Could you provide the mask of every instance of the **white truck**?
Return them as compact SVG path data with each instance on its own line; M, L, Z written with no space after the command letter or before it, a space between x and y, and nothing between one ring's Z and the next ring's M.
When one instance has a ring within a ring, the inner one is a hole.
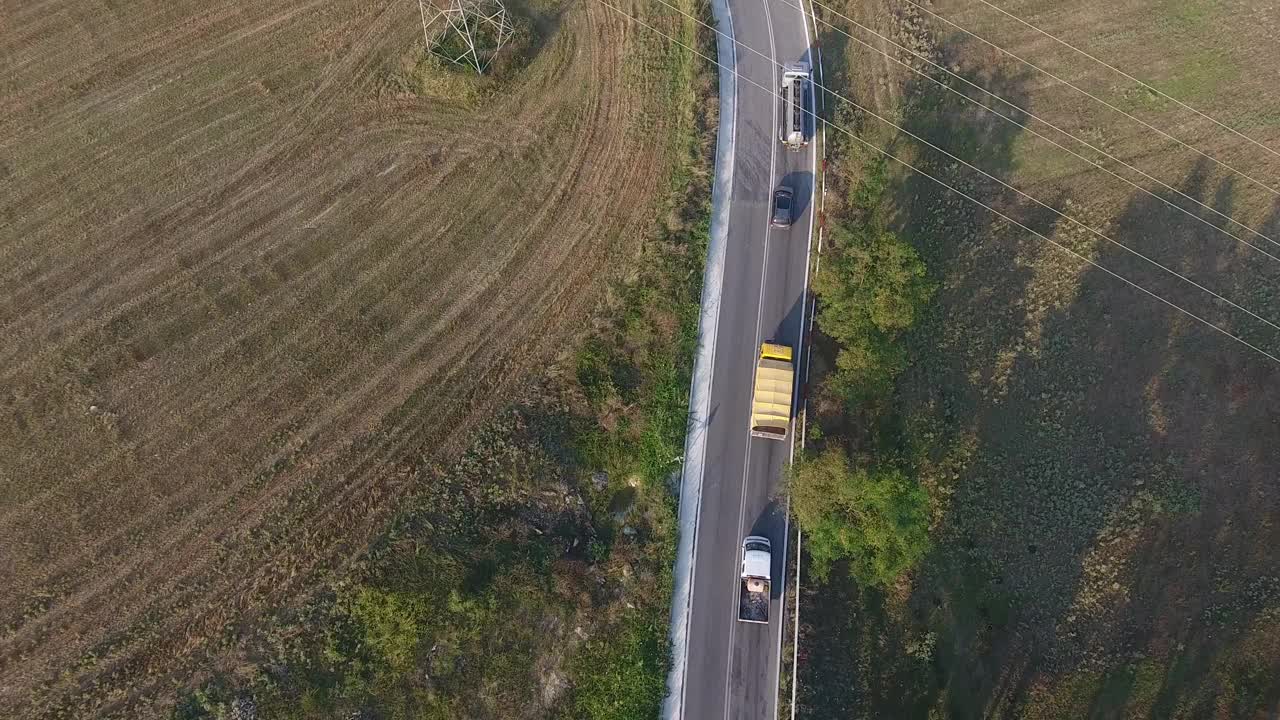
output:
M811 69L807 63L794 63L784 67L779 94L780 108L780 121L779 125L781 141L788 150L799 151L809 143L809 134L807 130L810 125L807 111L811 80Z
M738 621L768 625L770 612L771 562L771 544L768 538L753 535L745 538L743 545Z

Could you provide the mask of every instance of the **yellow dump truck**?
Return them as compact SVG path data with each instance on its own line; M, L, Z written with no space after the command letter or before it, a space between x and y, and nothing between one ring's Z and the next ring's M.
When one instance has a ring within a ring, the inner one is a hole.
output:
M766 342L762 343L756 371L751 423L751 435L758 437L782 440L786 438L790 427L794 376L793 352L791 347Z

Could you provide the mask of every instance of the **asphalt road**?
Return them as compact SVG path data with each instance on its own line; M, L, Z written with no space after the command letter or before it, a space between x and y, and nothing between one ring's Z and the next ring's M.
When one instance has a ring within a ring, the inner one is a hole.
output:
M701 502L696 535L683 718L690 720L774 720L776 713L786 532L785 501L778 495L784 466L791 460L794 429L786 442L752 437L748 431L754 368L760 342L770 340L800 349L809 244L816 200L813 196L816 141L800 152L788 152L778 138L780 64L810 61L810 26L794 4L775 0L729 0L733 34L737 42L737 136L720 315L713 362L710 409ZM774 549L772 607L768 626L736 621L742 538L751 534L769 537ZM773 189L782 183L794 187L798 217L790 229L769 228Z

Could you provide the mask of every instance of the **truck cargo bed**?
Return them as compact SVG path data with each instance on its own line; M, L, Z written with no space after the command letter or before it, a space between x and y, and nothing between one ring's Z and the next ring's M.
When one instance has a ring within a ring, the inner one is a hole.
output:
M764 623L769 623L770 605L769 590L770 586L768 581L752 578L744 578L740 585L740 599L738 619L745 622Z

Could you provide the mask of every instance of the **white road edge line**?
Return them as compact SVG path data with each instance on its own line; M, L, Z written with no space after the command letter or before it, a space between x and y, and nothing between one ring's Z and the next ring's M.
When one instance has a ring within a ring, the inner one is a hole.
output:
M791 690L790 719L795 720L797 711L799 627L800 611L802 530L797 525L795 588L795 598L793 622L793 654L791 672ZM821 192L817 194L818 200L816 207L819 221L824 217L826 188L825 183L826 156L827 150L825 121L815 112L814 117L815 124L821 123L820 145L823 158L821 178ZM817 254L813 261L813 272L817 272L820 265L824 228L820 221L817 232ZM821 48L814 42L813 49L816 59L816 68L821 84L825 85L825 78L822 67ZM801 427L801 445L803 449L807 435L808 399L806 394ZM811 338L816 312L816 297L810 306L806 338ZM806 346L804 379L807 387L809 380L811 364L811 347ZM813 22L813 39L817 38L819 30L817 25L816 8L811 1L812 12L807 18ZM816 189L818 175L817 166L818 158L815 152L814 156ZM806 273L805 292L808 300L808 262L806 262ZM816 111L818 92L815 87L814 98ZM825 112L825 97L822 97L821 109ZM803 12L803 0L799 1ZM811 242L813 232L811 220Z
M736 38L728 0L711 0L713 19L728 26L728 40L723 32L716 35L719 74L718 87L720 108L707 259L704 270L698 339L690 391L689 414L679 499L678 540L674 572L669 638L671 649L671 665L667 680L668 694L662 709L662 720L683 720L688 654L688 627L690 619L697 544L697 522L700 511L711 388L714 377L715 349L719 317L734 169L737 117L737 97Z
M815 206L814 197L816 193L818 172L817 153L811 145L809 150L811 157L811 180L809 210L810 218L805 261L805 279L803 285L801 302L802 314L795 348L804 352L807 365L809 356L808 349L805 345L809 272L814 232ZM785 615L786 571L785 573L790 527L790 499L788 494L784 505L783 570L781 575L779 632L777 644L775 674L773 689L774 701L774 720L778 720L778 708L777 697L780 684L782 653L783 627L782 619ZM810 15L804 11L804 0L799 0L805 37L806 51L812 66L821 72L820 52L813 43L817 33L816 22L812 36L809 30ZM814 123L815 139L819 118L816 112L817 85L810 81L809 116ZM799 560L797 556L796 605L795 628L798 635L799 581ZM793 720L795 711L794 690L796 683L796 665L793 654L792 678L793 698L791 713ZM788 467L795 462L795 432L792 433ZM801 415L800 432L804 433L808 413ZM796 383L795 392L799 396L802 384ZM803 384L808 382L807 366ZM800 403L793 399L793 407Z

